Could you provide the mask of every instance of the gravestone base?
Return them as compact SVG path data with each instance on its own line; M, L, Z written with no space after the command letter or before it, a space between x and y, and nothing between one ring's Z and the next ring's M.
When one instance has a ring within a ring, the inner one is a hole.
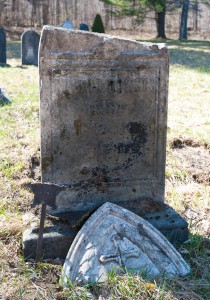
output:
M47 221L45 227L45 231L43 237L43 250L42 257L45 259L54 259L56 258L65 259L68 251L78 231L78 230L73 228L68 224L67 224L62 221L55 220L57 221L50 221L52 222ZM39 228L39 221L37 217L33 216L33 221L29 224L25 225L25 229L23 233L23 255L26 260L35 258Z
M157 203L156 201L148 200L144 200L140 201L136 200L128 203L122 202L117 204L133 212L142 217L157 229L175 246L179 245L188 239L188 226L186 221L172 208L166 204ZM65 221L56 219L50 221L46 221L43 239L43 259L54 259L56 258L65 259L71 245L76 235L87 219L88 214L87 213L82 222L77 222L77 226L73 227ZM36 249L38 234L39 221L36 216L36 221L34 220L29 224L25 226L25 229L23 235L23 252L25 259L35 258ZM89 216L93 213L92 211Z

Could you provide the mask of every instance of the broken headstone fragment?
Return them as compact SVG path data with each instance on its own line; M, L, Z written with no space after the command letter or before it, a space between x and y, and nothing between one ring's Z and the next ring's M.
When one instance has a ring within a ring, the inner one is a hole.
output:
M98 209L87 221L77 235L71 246L64 264L62 279L63 285L68 285L68 280L82 284L97 282L104 282L107 278L107 273L111 272L113 269L138 274L144 273L145 276L154 277L163 275L170 278L176 276L185 276L189 274L190 268L177 251L161 233L145 220L131 212L116 205L107 202Z

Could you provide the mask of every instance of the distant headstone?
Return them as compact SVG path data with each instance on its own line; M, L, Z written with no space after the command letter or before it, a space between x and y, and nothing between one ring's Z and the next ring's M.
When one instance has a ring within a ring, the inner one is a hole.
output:
M116 205L109 203L105 203L88 219L77 235L68 253L63 269L61 283L68 286L68 282L76 282L80 284L85 284L97 282L103 282L108 279L108 275L112 270L128 272L135 274L143 274L149 277L163 276L170 278L177 276L187 276L190 272L190 268L178 252L161 233L145 220L131 212Z
M80 26L80 30L87 31L89 31L89 26L87 24L83 23L81 23Z
M38 52L40 37L40 35L34 31L30 30L26 30L22 35L21 40L22 44L21 45L21 52L22 64L25 65L33 65L38 66Z
M2 106L6 104L9 104L11 102L4 94L0 88L0 106Z
M0 64L6 64L6 33L4 29L2 28L0 28Z
M165 161L166 145L166 125L168 78L168 58L167 49L161 44L142 43L104 35L77 30L69 31L54 27L45 26L43 31L40 50L41 114L41 141L42 181L69 185L69 189L61 192L57 198L57 209L47 211L58 216L76 220L97 208L105 202L124 203L124 208L131 201L138 199L138 203L145 199L152 199L160 203L164 202Z
M61 26L62 28L73 29L74 27L73 23L72 23L68 20L67 20L63 22Z

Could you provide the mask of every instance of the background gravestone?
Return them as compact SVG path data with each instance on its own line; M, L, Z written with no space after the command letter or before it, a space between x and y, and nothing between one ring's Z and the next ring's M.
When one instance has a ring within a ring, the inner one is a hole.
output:
M62 28L73 29L74 27L73 22L72 24L69 20L65 20L67 21L63 22L61 26Z
M87 24L83 23L81 23L80 26L80 30L87 31L89 31L89 26Z
M33 65L38 66L38 52L40 37L40 35L34 31L30 30L23 32L21 39L22 44L21 45L21 52L22 64L25 65Z
M0 64L6 64L6 33L4 29L2 28L0 28Z

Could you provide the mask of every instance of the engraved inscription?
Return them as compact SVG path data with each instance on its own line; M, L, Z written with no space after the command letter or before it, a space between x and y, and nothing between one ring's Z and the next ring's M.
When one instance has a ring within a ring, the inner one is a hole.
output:
M59 161L60 167L68 172L70 178L76 174L76 178L84 180L85 176L80 171L80 164L91 164L93 172L97 166L97 168L105 169L110 181L115 180L120 177L122 181L126 177L130 168L130 178L142 179L155 177L155 158L156 132L157 88L155 89L154 81L158 82L153 71L151 77L136 77L129 79L125 78L106 80L99 80L90 78L88 81L78 80L72 80L66 81L64 90L61 94L58 89L57 96L53 101L58 108L54 117L65 115L65 122L55 130L58 130L58 141L57 143L62 150L62 156L59 156ZM65 157L69 156L71 163L71 168L67 169ZM147 150L147 144L154 145L153 149ZM56 148L54 154L61 151ZM65 102L65 107L61 106ZM71 152L67 151L71 147ZM80 162L78 165L78 158Z

